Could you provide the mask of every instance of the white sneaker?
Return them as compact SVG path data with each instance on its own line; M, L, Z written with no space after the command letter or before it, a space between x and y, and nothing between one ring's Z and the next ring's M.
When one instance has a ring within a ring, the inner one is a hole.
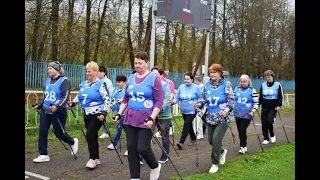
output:
M198 134L197 139L203 139L204 138L203 135L199 135Z
M75 144L71 145L72 152L71 150L71 155L75 155L78 151L78 139L77 138L73 138L74 139L74 143Z
M160 131L159 131L155 134L156 136L157 137L161 137Z
M239 153L244 154L247 152L247 147L240 147Z
M124 154L124 156L128 156L128 150L126 150Z
M117 148L117 146L114 146L112 143L106 147L110 150L118 149Z
M210 167L209 173L214 173L218 171L218 169L219 169L217 164L212 164L211 169Z
M100 136L99 137L100 139L109 138L109 135L106 133L104 133Z
M86 167L92 169L96 167L96 164L94 160L92 159L91 159L86 163Z
M221 165L225 164L226 159L227 149L224 149L223 153L220 155L220 163Z
M276 141L276 137L274 136L270 138L271 143L275 143Z
M265 145L270 143L269 142L268 140L267 140L265 140L261 143Z
M140 161L140 165L143 165L144 164L143 161Z
M37 162L38 163L42 162L46 162L50 161L50 159L48 155L39 155L37 158L33 159L33 162Z
M162 164L158 163L158 167L154 169L151 169L150 176L150 180L157 180L158 179L160 175L161 165Z

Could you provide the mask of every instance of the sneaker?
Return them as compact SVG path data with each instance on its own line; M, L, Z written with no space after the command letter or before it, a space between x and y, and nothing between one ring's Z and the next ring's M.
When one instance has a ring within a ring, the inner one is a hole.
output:
M218 169L219 169L217 164L212 164L211 169L210 167L209 173L214 173L218 171Z
M95 161L95 163L97 166L101 164L101 161L98 159L93 160Z
M196 140L191 140L189 144L189 146L192 146L197 144Z
M271 143L275 143L276 141L276 137L274 136L270 138Z
M227 152L227 149L224 149L223 153L220 155L220 163L221 165L225 164Z
M72 138L74 139L74 144L72 145L71 146L72 151L71 149L71 155L75 155L78 151L78 139L76 138Z
M139 165L143 165L144 164L143 161L138 162L141 164Z
M203 135L198 135L197 137L198 141L199 139L203 139L204 138Z
M104 133L100 136L99 137L100 139L109 138L109 135L106 133Z
M39 155L37 158L33 159L33 162L37 162L38 163L42 162L46 162L50 161L50 159L48 155Z
M244 154L247 152L247 147L240 147L239 153Z
M86 167L92 169L96 167L96 164L94 160L92 159L91 159L86 163Z
M124 154L124 156L128 156L128 150L126 150Z
M165 163L168 162L168 157L166 155L162 155L159 161L157 162L161 163Z
M183 148L183 144L182 143L178 143L177 146L179 149L180 150L184 149Z
M157 180L158 179L160 175L161 165L162 164L158 163L158 167L154 169L151 169L150 176L150 180Z
M161 137L160 131L159 131L155 134L156 136L157 137Z
M267 140L265 140L261 143L265 145L270 143L269 142L268 140Z
M112 143L106 147L110 150L118 149L117 148L117 146L114 146Z

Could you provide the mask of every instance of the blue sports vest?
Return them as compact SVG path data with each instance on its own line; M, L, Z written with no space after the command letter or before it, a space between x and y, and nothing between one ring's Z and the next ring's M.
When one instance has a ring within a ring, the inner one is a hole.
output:
M270 100L273 99L278 99L278 91L280 83L275 81L273 85L274 86L269 87L267 86L267 82L262 83L262 90L263 98L266 99Z
M126 93L129 97L128 109L129 108L135 110L153 110L154 106L154 101L152 91L153 86L155 77L156 77L156 74L151 72L144 80L144 81L139 84L134 83L134 78L136 74L131 74L129 77L127 86L128 86Z
M121 100L123 97L125 93L125 88L124 88L120 90L118 88L117 86L113 91L113 93L112 98L115 103L117 100ZM113 110L116 114L119 110L119 107L121 107L117 104L113 104Z
M86 81L82 82L79 87L80 89L78 93L78 98L80 102L81 107L84 108L92 107L102 105L104 102L102 98L100 93L100 89L102 85L104 82L103 80L99 80L90 87L86 87Z
M216 89L212 89L210 84L212 80L210 80L206 82L205 86L206 90L206 94L205 98L206 102L208 105L208 112L220 112L220 111L225 109L226 108L226 104L227 102L225 90L226 88L227 81L225 81Z
M245 89L239 86L235 88L235 98L236 102L234 112L235 117L242 118L251 119L251 117L248 113L252 110L253 106L252 89L252 87L249 87Z
M68 77L60 77L54 84L50 84L50 78L45 82L44 87L45 87L44 94L44 101L43 106L47 108L51 107L50 106L50 103L54 105L56 104L56 101L61 100L61 91L60 89L63 82ZM65 107L66 109L66 106Z

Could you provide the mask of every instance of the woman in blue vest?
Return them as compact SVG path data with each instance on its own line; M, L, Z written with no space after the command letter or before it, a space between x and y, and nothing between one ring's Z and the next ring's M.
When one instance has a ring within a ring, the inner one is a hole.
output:
M281 84L277 81L274 80L275 76L274 72L272 70L268 70L264 72L264 76L266 80L267 81L263 82L260 88L259 104L261 104L261 112L262 130L264 138L264 140L261 144L269 144L269 133L270 135L270 139L271 143L275 143L276 141L276 137L274 133L274 128L273 126L277 111L279 110L282 105L283 97L283 90Z
M181 137L179 142L177 145L180 150L183 149L184 143L189 133L191 140L189 145L195 145L196 143L196 136L192 126L192 123L196 115L196 112L192 105L197 102L198 102L198 100L201 96L201 92L200 87L193 83L194 77L191 73L186 73L184 76L184 84L181 84L178 89L173 101L172 104L173 105L179 102L180 102L180 109L182 113L184 121L184 124Z
M76 97L72 101L69 105L69 109L79 103L82 109L83 116L86 129L86 138L88 146L89 154L89 159L87 163L86 162L86 167L92 169L101 164L99 153L98 132L102 124L110 110L110 98L107 89L106 83L102 80L98 78L99 68L98 64L93 61L86 64L86 74L87 80L83 81L79 86L79 91Z
M166 163L168 160L167 154L165 153L169 154L170 146L169 133L170 127L172 123L172 117L170 105L171 91L169 83L169 79L165 80L162 77L164 73L164 71L162 67L158 66L154 66L151 70L160 77L162 84L164 95L164 101L163 106L159 114L157 126L159 131L161 132L162 144L166 153L164 152L162 150L162 154L160 158L159 163Z
M259 101L258 93L252 85L252 83L248 75L244 74L240 76L240 82L238 87L236 87L234 91L235 97L236 102L234 110L234 115L236 119L236 123L240 141L240 148L239 153L244 154L247 152L247 129L253 117L255 111L258 109Z
M71 152L72 155L77 153L78 149L78 138L71 138L64 130L66 122L67 114L66 115L67 109L66 105L70 95L71 86L70 82L67 77L63 75L64 71L59 62L55 61L48 64L47 71L50 77L44 84L44 97L42 101L34 107L35 112L39 110L37 109L41 109L40 116L39 132L38 147L40 155L32 161L36 162L45 162L50 161L47 148L48 144L48 131L52 123L54 132L57 138L62 140L70 145L73 152Z
M150 174L150 180L154 180L158 179L160 175L161 165L156 159L151 147L151 141L153 134L152 129L155 129L155 120L163 106L164 96L161 80L155 73L149 71L148 68L150 60L148 54L145 52L138 52L135 56L134 62L135 72L129 76L125 94L121 103L118 113L115 117L114 121L118 121L121 117L121 113L125 113L124 120L126 131L128 158L131 180L136 180L140 179L140 154L147 164L151 169Z
M226 160L227 149L223 148L222 140L228 128L228 122L235 117L232 112L235 102L234 94L232 85L230 81L224 79L223 72L223 67L219 64L213 64L208 68L211 79L205 83L203 92L202 93L202 98L200 98L199 103L194 103L194 108L202 108L206 104L208 105L207 109L207 113L205 114L205 118L208 125L208 141L212 147L211 156L212 165L208 173L214 173L218 171L218 166L219 164L223 165Z

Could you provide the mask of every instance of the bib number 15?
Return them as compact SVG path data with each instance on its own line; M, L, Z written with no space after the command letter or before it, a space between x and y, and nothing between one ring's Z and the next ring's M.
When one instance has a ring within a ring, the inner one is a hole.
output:
M129 94L131 97L130 99L134 101L138 101L141 102L145 101L145 97L143 96L144 94L144 92L137 92L136 95L137 96L135 96L133 91L130 91Z

